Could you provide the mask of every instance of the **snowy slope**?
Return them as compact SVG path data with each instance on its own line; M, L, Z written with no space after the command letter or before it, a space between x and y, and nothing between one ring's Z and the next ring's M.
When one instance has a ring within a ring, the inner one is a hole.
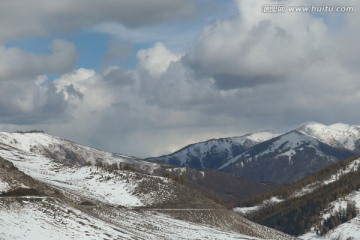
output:
M308 124L310 123L301 123L303 124L298 124L296 125L279 128L262 131L248 134L245 135L248 139L252 140L258 143L261 143L266 141L277 137L292 131Z
M11 189L10 185L5 181L1 179L0 180L0 192L5 192Z
M16 167L32 177L45 183L55 186L69 194L73 193L88 199L92 199L118 205L129 206L140 206L145 204L137 197L132 192L132 191L136 185L136 181L126 183L126 179L131 178L131 176L127 177L122 174L116 175L113 173L109 173L93 166L74 167L70 166L64 166L45 157L39 156L29 156L17 154L16 155L12 152L0 150L0 156L13 162Z
M348 173L353 171L357 171L360 166L360 159L356 159L344 168L340 169L334 174L333 174L327 179L320 182L320 181L315 182L308 185L304 187L299 191L295 192L292 197L300 197L304 195L312 192L322 186L327 185L336 181L341 177Z
M298 132L291 132L281 136L268 144L268 146L260 151L255 156L251 151L251 149L229 160L218 169L222 169L242 159L246 158L250 159L247 161L252 161L252 159L256 160L257 159L268 154L272 154L272 153L276 152L277 156L287 156L291 162L292 156L296 154L296 151L301 151L304 147L304 146L312 148L316 151L318 147L319 143L316 139L310 138L305 135L301 134Z
M31 201L5 203L4 200L0 199L0 212L1 218L0 223L1 239L88 239L118 239L129 238L129 235L121 231L117 231L115 227L98 219L88 216L75 209L50 199L45 199L40 202L29 202Z
M109 164L116 163L130 163L137 166L143 170L150 173L160 167L156 164L147 162L140 159L119 154L110 153L86 146L81 145L76 143L40 132L19 133L15 132L15 133L0 132L0 148L11 150L15 150L26 155L31 154L39 156L44 156L62 163L81 165L101 163L105 163Z
M78 145L43 133L29 133L25 134L15 133L0 133L0 156L12 162L18 168L33 178L56 187L60 189L69 195L75 194L86 199L94 200L116 205L132 207L150 205L154 203L160 203L171 198L172 192L167 179L155 176L146 175L146 178L140 177L141 173L130 172L126 171L107 171L101 168L87 164L79 165L79 161L76 161L74 165L69 164L72 160L57 156L55 160L48 156L49 149L56 151L60 149L73 148L72 156L76 159L85 159L95 164L98 160L110 163L115 162L133 162L137 164L144 162L145 166L150 166L156 169L157 165L128 157L120 156L83 146ZM156 190L148 189L147 193L137 196L138 188L144 181L153 182L156 184Z
M307 125L303 126L298 129L301 132L319 140L320 141L328 144L335 147L342 147L351 150L355 150L359 147L357 144L360 138L360 126L356 125L351 125L340 123L329 125L329 126L317 123L312 123Z
M330 175L328 178L321 181L316 181L304 186L300 189L294 191L291 196L287 199L297 198L313 192L323 186L327 185L336 181L341 177L348 173L353 171L357 171L360 166L360 158L352 161L344 167L339 169L335 173ZM270 205L273 205L278 203L284 201L283 197L276 196L272 196L258 204L248 207L237 207L233 209L236 212L240 213L244 215L248 214L252 212L261 211L261 209ZM359 199L359 203L357 204L360 209L360 197Z
M330 240L337 239L341 240L354 239L360 239L360 190L358 182L358 176L360 168L360 158L356 157L352 157L338 163L300 181L280 188L261 197L252 199L253 205L250 200L243 202L244 206L232 209L236 212L254 219L253 217L260 216L256 221L260 219L268 219L267 224L275 228L287 230L292 228L287 226L295 226L300 225L305 222L311 222L311 226L307 226L302 230L310 231L298 237L305 240L312 240L319 239ZM319 232L324 231L323 226L329 227L328 223L324 224L325 221L334 216L338 216L339 212L344 213L344 209L347 209L348 203L355 204L356 210L358 215L349 221L341 224L340 220L332 220L340 225L321 236L316 233L316 228ZM278 224L273 220L280 216L283 219L297 219L293 222L291 221L288 225L281 223ZM305 218L295 217L290 214L300 210ZM314 213L317 215L310 215Z
M321 214L319 218L324 220L335 214L341 210L339 209L346 209L348 203L354 203L357 209L358 215L354 218L338 226L322 236L317 235L315 231L313 230L299 237L302 239L307 240L321 239L325 240L340 239L338 240L347 239L360 239L360 189L358 191L354 191L349 194L330 203L327 207ZM329 184L338 180L342 176L350 172L354 172L359 170L360 164L360 159L355 159L357 160L352 161L349 165L344 168L339 170L336 174L331 175L330 179L323 181L320 185L310 190L314 191L320 186ZM296 195L296 197L304 194L304 193Z
M306 123L284 128L253 133L238 137L215 139L190 145L171 154L149 159L148 160L168 163L173 165L190 167L198 169L216 169L257 181L270 181L278 183L288 183L317 171L341 159L352 156L360 151L360 126L343 124L339 123L330 125L326 125L314 122ZM272 175L268 173L274 170L275 174Z
M312 240L316 239L327 240L337 239L341 240L354 239L360 239L360 215L354 218L349 221L344 223L329 231L329 232L322 236L317 235L315 231L313 230L299 237L300 238L306 240ZM346 209L347 203L350 202L355 203L357 209L360 209L360 191L354 191L346 197L339 199L331 203L328 207L326 211L321 214L320 219L326 219L337 212L341 209Z
M220 229L211 228L206 226L173 219L167 216L159 214L156 215L124 210L117 212L117 223L111 223L89 215L79 210L53 199L45 199L39 202L27 201L21 201L7 202L0 198L0 229L1 239L7 240L20 239L36 240L59 239L87 239L91 240L106 239L235 239L251 240L260 239L233 232L227 232Z
M276 152L276 156L288 156L290 162L292 156L296 154L296 152L304 150L303 146L305 145L312 148L320 155L322 154L319 149L319 143L323 143L336 148L344 148L350 150L355 150L355 142L360 139L360 127L343 124L336 124L328 126L317 123L310 123L273 139L274 141L271 142L264 151L251 157L255 159L267 154ZM252 155L248 152L245 152L229 160L218 169L224 168L237 161L247 156Z
M246 137L233 137L235 138L214 139L199 143L187 146L184 148L170 155L147 159L156 162L162 162L180 166L192 167L198 169L211 168L215 168L228 159L233 157L250 147L258 143Z
M341 159L354 155L354 152L344 148L337 148L322 142L315 138L305 134L297 130L295 130L256 145L248 149L234 158L230 159L219 168L220 170L244 177L252 180L261 181L270 181L283 184L292 182L319 170Z
M109 163L119 162L134 163L152 172L158 168L158 164L148 163L138 159L104 152L83 146L42 133L1 133L0 148L0 231L0 239L147 239L261 239L265 238L284 239L289 239L289 236L250 222L237 215L231 217L232 213L192 190L167 178L152 175L148 173L111 169L97 165L102 161ZM19 188L34 189L42 196L3 195ZM84 161L87 156L91 161ZM59 152L54 155L51 150ZM182 204L179 210L178 201ZM84 206L84 202L91 203Z
M211 201L203 199L197 199L200 194L172 180L153 174L153 172L162 168L159 164L147 162L136 158L105 152L84 146L65 140L42 133L1 133L0 148L0 156L10 161L19 169L33 178L56 188L67 196L77 201L88 200L94 202L99 202L119 206L131 207L169 205L191 204L192 201L195 204L207 206L213 206ZM130 164L130 171L112 168L114 163L119 164ZM103 167L103 163L110 164L109 167Z
M214 139L189 145L171 154L153 158L149 158L148 160L167 163L180 166L185 166L200 169L210 168L217 169L231 159L248 149L260 143L276 137L285 133L292 128L283 128L279 129L269 130L243 135L245 136Z

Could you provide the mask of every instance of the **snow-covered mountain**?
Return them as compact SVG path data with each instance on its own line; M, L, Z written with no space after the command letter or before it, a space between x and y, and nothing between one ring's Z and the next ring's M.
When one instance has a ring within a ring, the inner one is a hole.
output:
M262 143L247 150L241 154L230 160L218 169L238 175L249 179L263 181L272 181L280 183L288 183L300 179L329 165L339 160L353 155L353 152L346 149L333 147L314 138L304 134L296 130L288 133Z
M260 143L278 136L287 132L290 128L286 128L282 129L278 129L248 134L238 137L234 137L214 139L189 145L171 154L153 158L148 158L147 160L171 164L173 165L190 167L197 169L204 169L208 168L215 169L219 168L229 160L245 151L246 150Z
M298 131L309 136L317 139L322 142L334 147L340 148L344 148L349 150L360 151L360 126L356 125L351 125L340 123L334 124L327 126L322 124L316 123L310 123L312 124L307 124L299 128Z
M185 166L197 169L213 168L215 169L219 167L223 164L229 159L243 152L247 149L257 144L258 142L252 139L245 136L245 137L224 138L218 139L212 139L205 142L190 145L172 154L158 157L158 158L151 158L147 159L180 166Z
M95 239L262 239L266 238L279 239L289 239L289 236L251 222L219 205L199 192L178 181L174 178L161 176L167 169L158 164L147 162L137 158L102 151L84 146L40 132L17 133L0 133L0 239Z
M312 122L289 128L280 129L250 134L239 137L211 140L190 145L172 154L150 159L153 161L165 162L171 164L200 168L215 168L230 173L245 177L249 179L260 181L272 181L280 183L286 183L294 181L319 170L339 160L353 155L360 151L360 126L341 124L325 125Z

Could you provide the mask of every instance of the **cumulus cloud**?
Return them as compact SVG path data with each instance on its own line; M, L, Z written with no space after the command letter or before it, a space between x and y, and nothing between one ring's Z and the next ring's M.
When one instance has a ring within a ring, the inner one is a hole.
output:
M56 73L61 74L71 70L75 63L76 62L77 54L74 44L64 40L54 39L49 46L49 49L52 53L48 55L35 54L23 51L17 48L8 48L0 45L0 81L14 79L18 80L23 79L32 79L35 77L48 73Z
M0 46L0 121L3 123L10 123L23 125L50 122L61 122L70 117L67 110L67 102L62 92L57 92L53 83L46 78L45 74L54 73L63 74L72 69L75 63L77 55L75 47L71 42L58 39L54 39L49 46L51 54L35 54L23 51L17 48L7 48L4 46Z
M49 82L48 83L44 77L40 77L36 80L23 82L24 81L0 81L0 119L1 123L6 124L29 125L43 123L50 123L54 124L62 122L70 117L67 111L67 103L61 93L57 93L53 84Z
M260 1L238 1L239 15L229 20L216 22L216 23L205 28L199 43L190 51L186 58L188 65L202 74L213 76L219 88L224 89L234 88L275 82L286 78L290 75L296 74L303 69L324 57L324 51L323 44L327 42L326 36L327 26L321 18L317 18L307 14L296 14L292 13L276 14L265 14L261 12L261 8L264 2Z
M147 49L143 49L137 52L138 63L142 69L144 69L153 75L158 75L165 72L168 68L171 63L174 62L178 61L180 59L180 55L175 54L165 47L163 43L158 42L151 48Z

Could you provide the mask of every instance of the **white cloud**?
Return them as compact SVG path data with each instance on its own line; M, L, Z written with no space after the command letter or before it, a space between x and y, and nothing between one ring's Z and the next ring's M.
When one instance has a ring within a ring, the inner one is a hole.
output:
M87 90L87 86L91 85L86 81L91 81L92 83L94 82L92 79L96 74L94 70L86 69L79 69L71 73L67 74L66 74L55 80L54 83L57 93L63 93L64 95L65 100L73 100L77 101L78 99L77 98L73 99L69 99L73 96L68 91L69 87L73 87L75 91L77 91L81 94Z
M266 14L261 12L261 8L264 3L263 1L238 1L239 15L232 19L225 21L219 21L211 25L204 29L200 42L192 49L186 59L195 70L207 75L214 77L219 88L227 89L260 84L281 80L291 74L295 74L325 55L323 45L327 43L327 27L321 18L312 17L308 14L296 14L292 13L276 14Z
M157 42L152 48L147 49L143 49L137 52L138 63L140 67L146 70L151 74L154 75L158 75L165 72L168 68L171 63L179 60L181 56L173 53L168 49L161 42Z
M36 79L25 81L0 81L0 120L2 124L26 125L31 126L29 125L44 123L49 123L56 124L65 120L69 117L67 110L67 103L64 99L62 94L57 94L54 87L51 82L41 80L34 78Z
M72 43L63 40L55 39L49 46L51 54L35 54L23 51L17 48L7 48L0 45L0 120L2 123L27 124L34 124L52 121L57 122L68 118L67 111L67 103L62 93L56 92L53 83L46 78L44 74L51 73L56 73L63 74L72 69L77 57L76 49Z
M76 61L77 55L75 47L73 44L67 41L57 39L52 41L52 43L48 46L52 53L48 55L36 54L25 52L17 48L7 48L0 45L0 81L5 80L18 79L16 80L25 79L30 79L46 73L57 73L61 74L71 70Z

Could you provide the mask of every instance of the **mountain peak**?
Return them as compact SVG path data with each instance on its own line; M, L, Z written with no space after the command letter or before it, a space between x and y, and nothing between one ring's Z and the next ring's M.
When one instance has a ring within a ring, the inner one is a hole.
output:
M354 151L359 143L360 135L360 127L355 125L351 125L342 123L338 123L330 125L326 125L318 123L314 123L310 124L307 124L297 130L301 132L329 145L336 147L348 149Z
M327 125L312 121L298 124L298 125L259 132L247 134L240 137L230 138L225 138L221 141L215 140L210 144L196 143L186 147L172 154L151 159L170 164L191 167L201 169L208 168L212 168L254 180L279 182L283 183L292 181L319 170L326 166L343 158L351 156L360 150L360 127L357 126L339 123L331 125Z

